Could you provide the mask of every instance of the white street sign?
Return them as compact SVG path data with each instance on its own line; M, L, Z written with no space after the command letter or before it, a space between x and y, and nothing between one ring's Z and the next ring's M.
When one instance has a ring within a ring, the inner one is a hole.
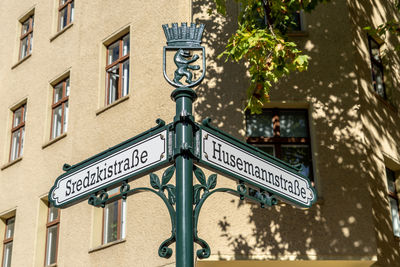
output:
M262 155L254 149L251 151L247 144L241 144L236 141L230 140L225 136L221 137L213 134L203 128L201 129L201 157L200 162L204 163L215 169L256 186L264 190L271 192L281 198L298 205L308 207L315 201L316 195L308 179L299 175L295 171L282 164L275 163L270 159Z
M75 170L68 171L57 179L49 195L51 200L55 206L63 206L75 201L86 197L89 195L114 184L128 179L136 175L142 174L168 161L167 154L167 130L164 130L142 140L129 142L125 145L116 148L103 156L101 153L98 159L94 158L89 164L83 164Z

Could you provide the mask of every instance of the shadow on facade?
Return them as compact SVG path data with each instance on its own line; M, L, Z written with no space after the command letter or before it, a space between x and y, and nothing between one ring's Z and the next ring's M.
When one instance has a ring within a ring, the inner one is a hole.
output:
M375 1L343 1L335 0L329 4L319 6L312 16L307 16L308 36L294 39L311 58L308 72L291 75L271 90L271 103L278 103L306 103L312 116L311 127L314 131L313 155L318 173L316 180L320 200L310 210L301 210L285 204L263 210L257 205L251 204L247 227L252 227L252 235L247 235L231 230L231 220L221 213L220 220L214 224L221 232L220 238L229 244L229 253L224 248L211 246L214 255L219 255L220 260L229 259L226 255L230 253L236 261L255 257L269 259L350 259L355 260L370 259L376 255L381 266L396 266L400 261L399 251L393 236L386 186L382 152L384 144L396 152L396 140L400 140L399 119L396 111L388 107L372 93L369 55L367 51L367 34L361 28L373 24L369 19ZM198 90L199 97L195 110L200 119L212 117L214 125L243 140L245 126L243 110L249 80L245 75L245 65L230 63L216 57L223 51L224 45L236 26L237 6L233 1L228 1L228 16L224 18L213 14L209 19L206 15L209 8L214 9L212 1L194 0L193 5L194 22L206 24L205 40L207 46L207 77ZM387 54L395 67L400 65L399 55ZM385 20L384 14L394 12L386 5L380 15ZM399 81L387 81L392 88L399 88ZM400 93L392 89L393 99L400 99ZM238 209L245 203L233 198ZM199 232L205 231L200 223Z

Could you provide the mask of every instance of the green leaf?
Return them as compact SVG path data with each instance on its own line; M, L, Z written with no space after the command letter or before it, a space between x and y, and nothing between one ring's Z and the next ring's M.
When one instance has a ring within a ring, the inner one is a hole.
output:
M167 187L168 196L168 199L170 204L173 205L176 203L176 191L175 186L171 186L173 185Z
M152 173L150 175L150 182L151 186L155 189L159 189L161 188L160 181L159 177L156 174Z
M164 174L163 172L162 181L162 186L166 185L171 179L174 173L175 169L175 168L176 167L172 166L165 170Z
M193 201L194 205L198 204L200 200L200 197L201 189L203 186L199 184L195 184L197 185L194 185L193 194Z
M207 189L210 190L216 187L217 181L217 174L213 174L209 176L207 183Z
M194 166L194 173L197 179L200 183L201 185L206 186L206 180L204 172L199 168L196 166Z

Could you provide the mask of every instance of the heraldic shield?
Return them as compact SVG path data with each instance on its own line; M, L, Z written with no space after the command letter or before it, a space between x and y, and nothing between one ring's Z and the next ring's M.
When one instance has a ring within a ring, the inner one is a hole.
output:
M191 88L197 85L201 82L205 75L206 62L205 55L205 48L201 44L201 40L204 29L204 24L197 25L193 23L191 23L189 28L187 23L181 23L180 28L177 23L172 23L172 27L169 27L167 23L162 26L167 40L167 46L164 46L163 51L163 73L165 78L170 84L176 88L185 87ZM168 77L166 64L168 51L176 51L174 57L173 57L176 68L172 79ZM194 75L193 71L200 71L200 77L194 80ZM202 60L202 67L195 64L201 56Z

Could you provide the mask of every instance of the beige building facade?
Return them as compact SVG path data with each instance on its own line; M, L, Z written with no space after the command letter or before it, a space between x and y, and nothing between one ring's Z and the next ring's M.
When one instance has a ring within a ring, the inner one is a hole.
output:
M203 39L207 55L206 79L195 89L199 97L194 106L196 122L210 116L213 125L238 138L293 164L301 164L303 173L312 179L319 198L312 208L303 210L282 202L273 207L261 208L259 204L242 200L229 194L215 194L205 203L199 219L199 236L211 246L211 257L203 260L196 259L196 266L400 266L400 231L399 208L400 186L400 58L393 48L400 43L398 38L388 35L384 40L368 36L363 27L376 26L388 20L400 20L394 9L395 1L333 0L320 6L311 14L301 14L300 28L291 33L291 37L310 58L309 71L287 77L271 90L271 100L260 115L250 115L243 111L249 81L244 64L231 63L217 57L236 26L239 7L234 1L228 2L227 17L207 13L215 7L210 0L136 1L22 0L0 2L0 239L1 266L175 266L175 253L168 259L159 258L158 251L160 244L170 236L171 225L167 209L159 198L147 193L140 193L107 205L104 209L91 206L85 201L61 210L52 208L46 197L56 178L63 173L63 163L75 164L143 132L154 126L157 118L172 122L176 104L169 98L173 89L164 79L162 72L162 49L166 41L161 25L174 22L193 22L206 24ZM218 174L217 187L237 188L236 180ZM151 185L148 175L130 182L131 188Z

